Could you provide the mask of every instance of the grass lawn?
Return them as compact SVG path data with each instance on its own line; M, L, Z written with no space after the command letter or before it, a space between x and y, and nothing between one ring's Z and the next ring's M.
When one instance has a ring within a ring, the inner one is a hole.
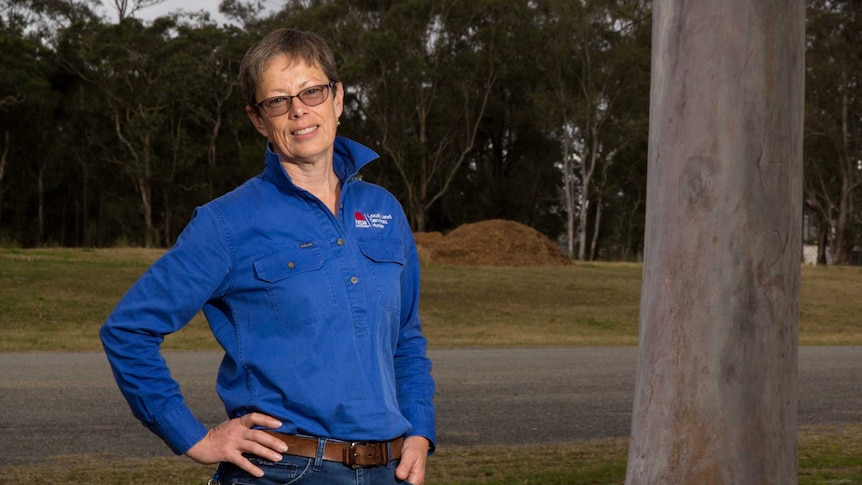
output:
M641 265L626 263L585 263L566 266L522 268L423 266L421 313L426 334L432 347L588 346L636 345L641 271ZM78 249L48 249L30 250L0 249L0 351L99 351L98 328L125 291L161 252L141 249L82 250ZM495 447L442 448L429 462L429 484L620 484L624 482L627 441L613 439L514 449ZM800 345L862 345L862 267L802 267ZM212 468L199 466L184 458L129 460L107 456L59 457L43 465L0 469L0 483L123 483L128 482L205 483ZM805 427L800 430L799 456L800 484L862 484L862 424L838 427ZM165 348L193 350L217 348L204 320L199 315L184 330L166 339Z
M584 263L561 266L516 268L447 266L423 266L421 316L431 347L587 346L636 345L642 265L629 263ZM162 252L140 249L109 249L91 250L69 249L22 250L0 249L0 351L100 350L98 328L128 287ZM802 267L800 345L862 345L862 297L862 267ZM167 338L166 349L217 349L204 320L199 315L186 329Z

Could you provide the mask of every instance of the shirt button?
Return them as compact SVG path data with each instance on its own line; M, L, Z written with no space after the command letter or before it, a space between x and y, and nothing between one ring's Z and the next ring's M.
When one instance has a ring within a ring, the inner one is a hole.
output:
M337 245L339 246L343 246L344 244L344 240L343 238L339 238L337 241Z
M290 269L294 269L295 267L295 263L292 261L288 263L287 266Z
M358 282L358 278L355 276L354 276L350 278L350 282L353 284L356 284Z

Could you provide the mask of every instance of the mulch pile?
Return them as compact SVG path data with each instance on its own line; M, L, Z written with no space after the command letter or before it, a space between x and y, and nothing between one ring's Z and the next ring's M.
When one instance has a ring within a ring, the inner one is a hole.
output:
M489 220L475 223L462 225L445 235L439 232L414 233L420 261L424 264L432 263L443 264L483 266L523 266L564 265L570 263L558 246L541 233L525 225L513 221L503 220Z

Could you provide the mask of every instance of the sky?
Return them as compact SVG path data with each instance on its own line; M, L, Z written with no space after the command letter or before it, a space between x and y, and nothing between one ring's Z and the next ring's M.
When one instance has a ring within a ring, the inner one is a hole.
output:
M227 22L226 18L217 11L221 0L166 0L157 4L140 10L136 12L135 17L147 21L181 10L187 12L196 12L202 10L209 12L212 18L219 24ZM116 18L116 14L111 0L102 0L103 12L110 19ZM276 0L269 0L264 2L268 9L274 9Z
M164 2L148 7L139 11L136 16L144 20L152 20L158 17L180 10L191 12L202 10L208 11L214 19L217 19L220 23L225 20L218 11L220 0L165 0Z

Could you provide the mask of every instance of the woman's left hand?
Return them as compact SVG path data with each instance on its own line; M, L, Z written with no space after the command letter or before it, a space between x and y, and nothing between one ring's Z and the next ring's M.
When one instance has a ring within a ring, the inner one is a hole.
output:
M405 480L413 485L423 485L425 480L425 469L430 443L426 438L419 436L411 436L406 438L402 446L402 453L400 463L395 472L396 476L399 480Z

